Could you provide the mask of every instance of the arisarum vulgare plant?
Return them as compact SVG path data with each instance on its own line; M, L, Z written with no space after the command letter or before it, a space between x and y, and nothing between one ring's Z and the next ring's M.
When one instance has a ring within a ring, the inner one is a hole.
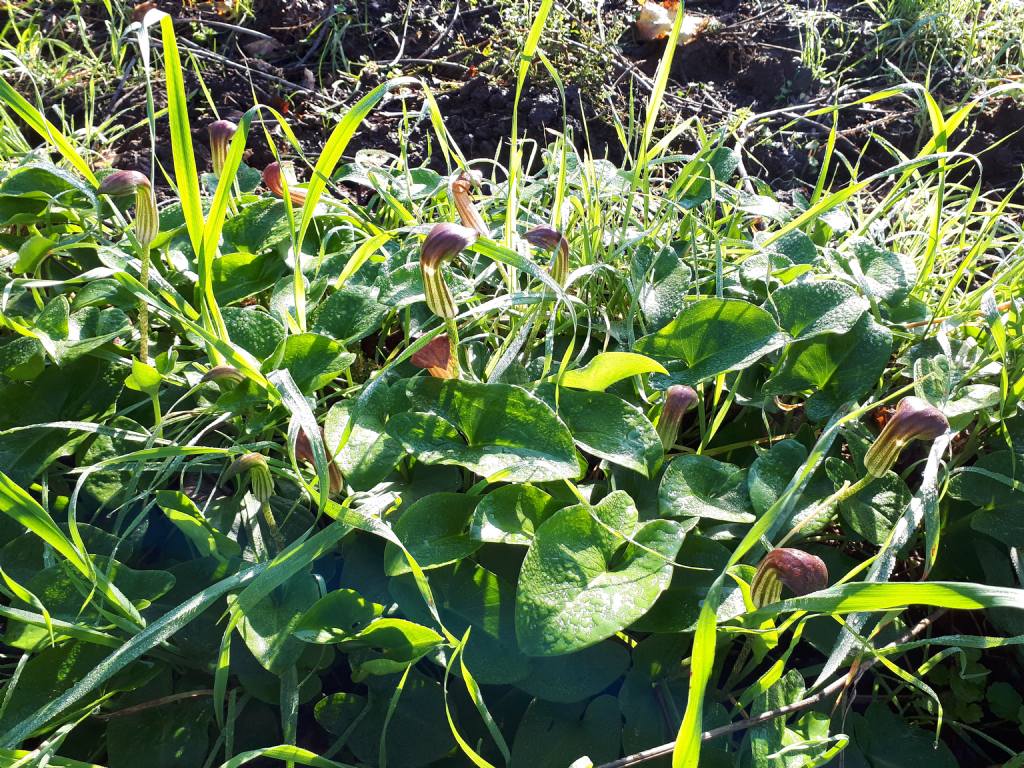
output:
M428 309L445 322L449 343L451 359L449 365L457 377L459 369L457 354L458 346L458 331L454 319L457 313L455 302L440 270L442 265L456 256L476 241L478 234L472 229L452 223L438 223L431 229L421 246L420 265L425 297Z
M297 187L297 180L294 174L294 167L289 161L279 162L274 161L263 169L262 178L269 190L278 197L283 198L287 194L292 204L296 206L304 205L306 198L306 191Z
M457 312L455 302L442 275L441 266L456 256L476 241L477 233L473 230L463 226L449 223L439 223L432 228L422 243L420 255L420 264L426 302L429 309L439 317L446 320L454 318Z
M414 366L427 370L430 375L436 378L449 379L458 377L457 359L451 353L450 341L446 335L442 334L433 339L411 356L410 361Z
M476 231L479 235L488 236L489 231L481 215L472 200L472 189L479 186L479 181L475 176L466 171L462 171L449 183L449 194L458 212L463 225Z
M326 450L326 436L321 428L321 440L325 447L328 468L329 486L329 493L333 495L337 494L342 490L343 484L342 474L330 452ZM304 461L315 467L315 456L308 436L304 430L300 430L295 443L295 456L298 461Z
M931 441L944 434L949 430L948 421L941 411L918 397L908 396L900 401L893 415L865 454L864 463L868 474L874 477L882 477L894 466L904 447L909 443L915 440Z
M225 479L230 480L237 477L242 477L243 481L247 481L253 496L260 505L262 515L268 531L276 547L281 548L283 541L270 505L270 500L274 492L274 481L266 457L256 452L249 452L239 457L230 465L225 473Z
M790 548L776 548L771 551L761 560L751 584L751 599L757 608L780 600L783 585L793 592L797 597L823 589L828 585L828 571L826 565L819 557L801 550Z
M220 365L210 368L202 377L202 381L206 382L210 381L219 382L225 382L232 385L238 384L245 380L244 374L238 369L229 365Z
M156 199L151 182L145 175L137 171L127 170L118 170L105 177L99 185L99 192L115 198L135 194L135 212L133 224L135 238L139 245L140 269L140 281L144 288L148 288L151 262L150 255L150 246L159 233L160 223ZM144 362L148 360L149 323L148 308L144 300L140 300L138 309L140 338L139 357Z
M551 276L560 286L564 287L568 276L569 262L569 242L562 232L548 225L540 225L526 232L523 237L532 245L542 250L550 251L554 254L550 270Z
M676 443L682 418L692 405L697 401L698 396L694 388L684 385L672 385L665 392L663 408L656 427L663 446L666 451L672 448Z
M236 124L227 120L216 120L208 126L208 131L211 154L211 163L213 172L220 178L226 161L231 140L239 128Z

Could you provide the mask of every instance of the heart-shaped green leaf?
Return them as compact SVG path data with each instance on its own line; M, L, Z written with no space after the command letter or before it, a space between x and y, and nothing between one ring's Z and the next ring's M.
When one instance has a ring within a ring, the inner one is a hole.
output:
M747 471L736 466L700 455L681 455L673 459L664 472L659 490L659 509L664 517L698 517L737 523L751 523L754 519L747 489Z
M790 283L774 291L769 298L769 306L774 312L781 327L796 340L804 340L827 333L844 333L850 330L868 308L868 302L846 283L835 280L809 280Z
M381 615L383 610L382 606L367 600L354 590L348 589L340 589L329 593L320 599L304 613L294 630L295 636L308 642L321 643L330 643L350 639L363 630L368 624Z
M272 368L288 370L300 390L305 393L313 392L329 383L349 367L355 359L355 355L346 351L339 342L329 337L313 333L303 333L287 337L278 347L271 359L272 363L264 366L265 370Z
M531 655L557 655L583 649L613 635L643 615L667 586L672 576L672 561L683 540L684 528L676 522L660 520L637 526L637 510L628 495L621 491L612 493L596 506L581 504L559 510L539 527L521 569L516 604L516 630L521 648Z
M420 499L403 512L393 527L396 535L419 565L425 569L439 567L468 556L480 547L480 542L474 540L469 533L470 525L479 497L453 493L435 493ZM403 552L392 543L388 543L385 553L385 569L391 576L410 572L410 566Z
M385 430L392 400L391 396L392 390L382 383L365 398L358 409L354 408L354 400L347 400L335 404L328 413L324 424L325 446L333 456L347 483L357 490L368 490L385 479L394 469L399 460L406 453L401 443ZM351 420L352 411L357 415ZM346 429L349 434L345 440Z
M504 384L483 384L464 381L420 378L408 381L407 392L414 411L395 415L388 422L387 431L420 461L429 464L453 464L463 466L492 481L520 482L558 480L577 477L579 470L572 438L568 430L549 407L536 397L517 387Z
M782 365L765 384L763 390L766 395L792 394L805 391L814 392L805 404L808 415L815 420L827 419L840 405L869 391L879 379L890 356L893 335L886 328L876 323L869 313L865 313L849 332L841 335L831 335L795 344L787 350Z
M538 700L533 702L524 715L518 727L512 749L512 765L534 768L564 768L584 754L592 761L603 763L619 755L619 733L621 726L618 704L614 697L604 694L586 705L560 705Z
M635 350L667 363L672 383L695 384L723 373L748 367L767 354L785 345L790 340L766 310L742 300L709 298L694 303L682 311L676 319L657 332L637 340Z
M647 477L663 456L662 442L655 428L641 410L611 393L565 389L560 392L557 401L557 413L569 429L577 445L590 454L635 471ZM538 393L550 406L555 407L555 391L551 385L544 385Z
M476 509L471 528L473 538L484 542L529 545L538 526L552 514L560 505L552 496L537 487L516 484L501 487L483 497Z

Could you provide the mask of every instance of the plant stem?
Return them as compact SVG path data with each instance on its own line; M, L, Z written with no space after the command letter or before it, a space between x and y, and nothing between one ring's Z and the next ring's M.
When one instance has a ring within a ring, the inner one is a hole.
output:
M445 318L444 322L449 342L449 369L455 378L461 378L461 368L458 355L459 339L459 335L457 325L453 318Z
M162 439L162 413L160 405L159 396L153 393L150 397L154 415L154 436L158 439Z
M275 556L283 547L284 542L269 502L261 502L261 511L271 539L272 545L270 549L271 558Z
M148 306L144 300L140 298L138 308L138 317L140 336L139 356L142 362L148 363L149 331L149 325ZM150 245L142 245L140 256L141 263L140 274L140 281L143 287L148 290L150 269L151 265Z
M871 475L866 474L853 484L846 482L834 493L816 505L813 511L809 513L780 540L776 547L782 547L787 542L806 525L811 521L817 518L819 512L826 510L842 502L861 491L877 479Z

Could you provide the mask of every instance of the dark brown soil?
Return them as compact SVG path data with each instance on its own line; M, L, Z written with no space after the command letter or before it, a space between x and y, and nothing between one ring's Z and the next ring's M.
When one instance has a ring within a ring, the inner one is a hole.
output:
M423 77L437 96L447 128L467 158L502 158L512 129L513 64L494 58L494 49L511 50L499 4L441 3L437 0L254 0L254 14L239 31L207 5L178 0L158 0L157 6L176 18L180 47L198 67L216 110L206 101L197 75L188 72L197 162L209 167L205 125L217 117L236 118L256 101L284 112L308 159L314 160L336 119L358 97L396 73ZM827 106L835 101L835 82L821 82L801 58L802 40L787 0L742 3L735 0L692 0L686 8L716 17L722 28L678 49L661 118L666 125L697 115L708 125L731 118L740 110L774 114L743 132L746 171L776 188L808 187L816 181L832 117L805 117L808 104ZM630 23L605 58L607 93L566 81L566 110L556 87L538 66L520 103L520 129L528 139L546 143L552 131L568 130L577 145L616 162L625 155L611 120L612 109L628 115L630 93L637 103L645 102L665 41L639 42ZM839 114L836 149L863 175L891 166L894 158L885 145L911 155L926 136L919 105L909 97L844 108ZM967 150L981 153L981 180L987 189L1007 189L1019 182L1024 156L1024 105L1006 98L988 105L973 125ZM137 61L116 87L98 95L98 112L117 115L121 124L142 126L116 141L106 160L118 167L148 170L150 142L145 120L144 90ZM432 153L429 120L419 121L410 135L400 135L403 103L392 100L370 115L351 144L349 154L363 147L407 152L413 164L426 160L440 170L441 157ZM826 72L846 65L842 101L848 102L890 85L866 44L832 52ZM869 24L869 12L858 5L833 0L828 7L847 25ZM55 94L69 116L82 121L85 85ZM638 9L633 0L607 0L600 7L609 20L631 21ZM88 17L88 32L100 46L106 32L100 3L80 8ZM253 131L248 162L259 168L273 158L261 131ZM57 3L47 18L51 35L78 34L61 28L60 18L67 5ZM156 157L169 168L171 147L159 125ZM416 115L423 101L415 92L403 101L405 110ZM943 94L951 104L963 96L950 81ZM280 152L293 153L278 131L273 131ZM154 95L158 109L167 103L159 82ZM694 149L683 135L678 151ZM847 173L844 163L834 162L835 174ZM577 9L583 24L594 22ZM579 0L567 0L564 5L575 9Z

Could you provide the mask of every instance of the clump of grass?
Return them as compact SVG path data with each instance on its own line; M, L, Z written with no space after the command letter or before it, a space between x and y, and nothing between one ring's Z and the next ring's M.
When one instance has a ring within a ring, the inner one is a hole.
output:
M1019 204L962 183L958 130L975 104L948 116L923 92L931 129L922 151L868 177L851 161L848 183L830 188L837 128L825 144L820 181L809 195L780 195L740 173L742 156L727 132L703 133L696 153L678 156L658 120L678 36L674 29L622 168L556 138L533 168L516 129L508 167L492 167L476 189L433 101L425 108L451 175L408 165L406 153L344 162L349 139L390 91L423 87L411 79L382 83L340 116L318 159L308 162L297 147L259 176L242 161L261 114L291 137L285 118L254 106L229 130L215 129L216 184L203 189L173 24L162 29L175 198L152 216L149 180L134 178L136 238L97 195L122 189L96 177L77 144L4 82L0 100L48 146L0 177L0 215L6 216L0 391L0 457L14 457L0 472L0 547L8 647L0 721L0 754L9 761L105 760L114 768L172 753L181 764L237 766L258 758L315 766L347 764L628 765L671 753L677 766L750 761L787 750L823 765L847 749L892 762L943 726L942 700L930 686L931 647L980 649L994 677L1017 663L1004 657L1024 595L1013 566L1024 358L1020 348L1024 257ZM990 731L942 728L941 736L993 760L1015 750L1014 736L993 709ZM858 673L872 671L872 705L844 719L823 714ZM543 3L526 36L515 88L522 94L553 3ZM949 611L950 633L922 639L931 622L902 621L909 605ZM309 184L292 185L285 163L306 163ZM362 205L341 190L340 179L366 188ZM884 728L900 737L879 746L870 736ZM133 254L153 270L135 277ZM943 740L934 759L954 760Z

